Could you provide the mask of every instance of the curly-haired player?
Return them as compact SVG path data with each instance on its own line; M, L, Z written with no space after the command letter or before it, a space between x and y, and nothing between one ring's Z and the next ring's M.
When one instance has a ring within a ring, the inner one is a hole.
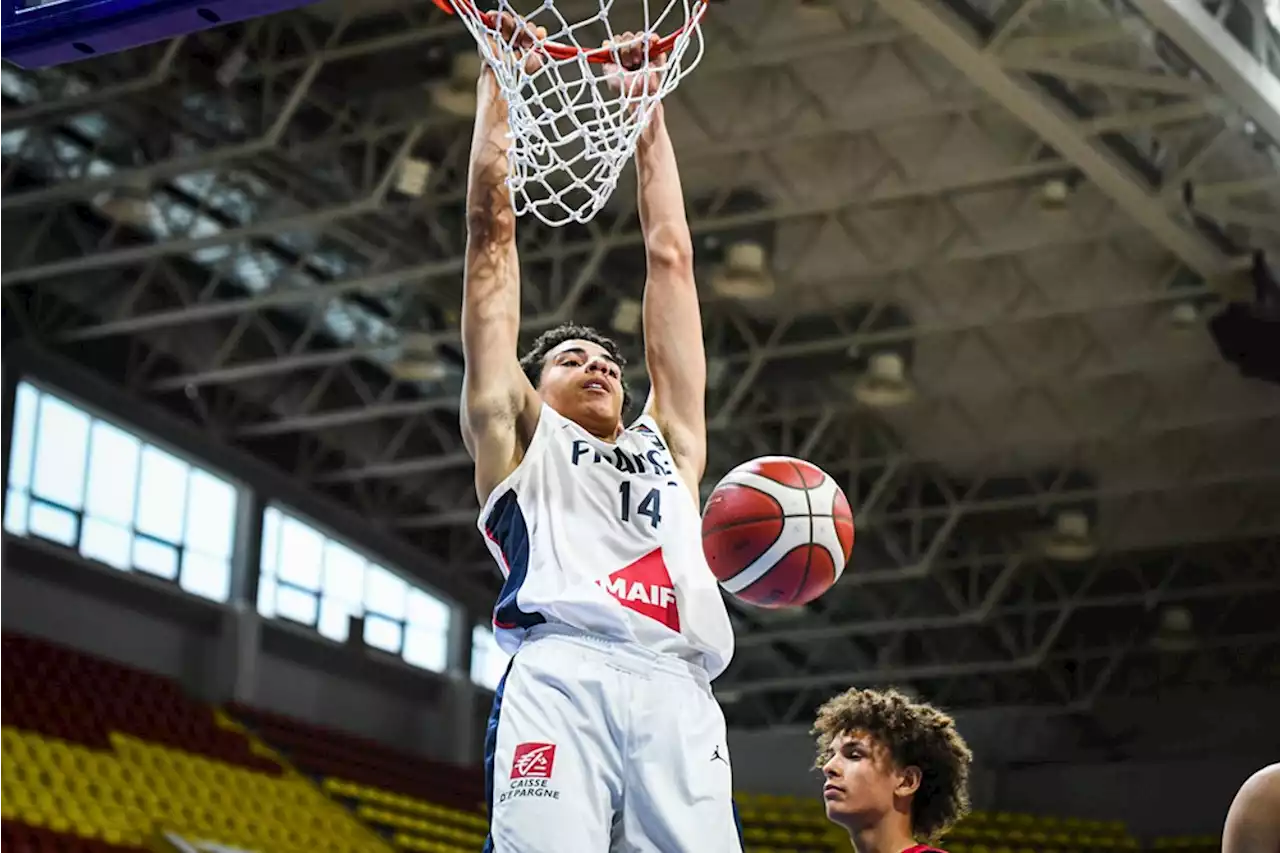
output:
M817 764L825 775L823 794L828 818L847 830L857 853L926 853L937 849L929 846L969 811L968 780L972 754L949 716L928 704L915 702L896 690L851 689L827 701L819 710L813 730L818 742Z

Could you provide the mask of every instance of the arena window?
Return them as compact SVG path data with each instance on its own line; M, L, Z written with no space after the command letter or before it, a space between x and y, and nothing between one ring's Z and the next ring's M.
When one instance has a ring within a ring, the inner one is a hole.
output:
M229 598L235 521L239 496L236 486L43 389L23 381L16 390L4 528L12 534L41 538L76 550L85 557L123 571L137 571L175 583L189 593L223 603Z
M344 644L349 638L350 618L363 617L363 643L396 656L413 666L439 672L447 668L451 608L448 603L411 584L393 572L373 562L351 548L273 505L264 512L262 550L257 607L262 616L283 619L315 629L322 636Z
M497 644L496 639L491 629L482 625L478 625L473 628L472 637L471 670L470 674L473 682L493 691L505 673L510 657Z

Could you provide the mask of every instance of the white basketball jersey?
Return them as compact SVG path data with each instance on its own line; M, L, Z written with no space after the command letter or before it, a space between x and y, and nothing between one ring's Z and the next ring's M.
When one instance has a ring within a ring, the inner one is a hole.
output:
M701 513L693 495L682 481L655 421L645 415L611 443L600 440L544 403L536 429L521 464L490 494L477 523L506 578L494 612L494 629L499 645L510 654L517 650L527 629L545 622L559 623L702 664L713 679L725 669L733 654L733 633L718 584L708 567L701 546Z

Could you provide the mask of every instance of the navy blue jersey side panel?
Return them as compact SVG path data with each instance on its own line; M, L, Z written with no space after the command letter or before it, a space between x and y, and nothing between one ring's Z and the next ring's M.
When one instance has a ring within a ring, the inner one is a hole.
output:
M484 745L485 798L491 825L494 806L493 799L496 749L505 685L511 670L511 665L509 661L507 669L497 686L491 711L487 724ZM493 835L487 835L482 853L494 853Z
M484 523L486 534L499 548L507 567L507 576L492 617L494 625L503 629L526 629L545 622L545 618L541 614L524 612L519 608L517 596L528 574L530 555L530 538L527 524L514 490L509 490L496 501Z

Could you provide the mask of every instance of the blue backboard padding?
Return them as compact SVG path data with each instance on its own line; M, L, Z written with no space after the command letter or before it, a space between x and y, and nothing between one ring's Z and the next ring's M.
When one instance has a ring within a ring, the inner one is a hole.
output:
M113 53L180 35L307 5L315 0L120 0L63 0L23 10L17 8L23 0L3 0L3 17L0 32L0 53L6 61L23 68L48 67L100 55Z

